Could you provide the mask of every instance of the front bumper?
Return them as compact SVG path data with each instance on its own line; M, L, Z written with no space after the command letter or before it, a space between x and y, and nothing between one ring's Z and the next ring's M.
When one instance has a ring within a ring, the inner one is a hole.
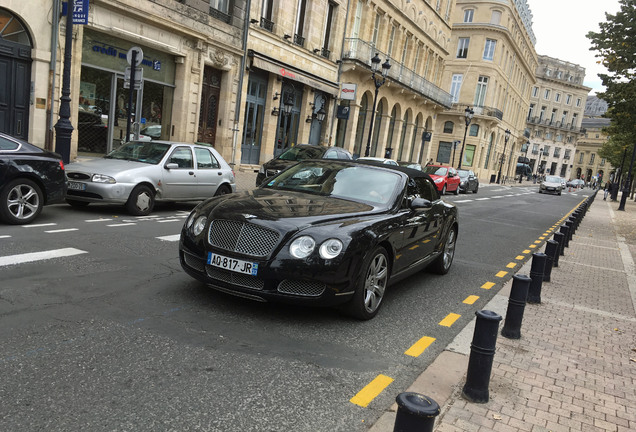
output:
M67 191L67 198L80 201L125 204L135 185L131 184L119 183L114 184L87 182L82 182L70 181ZM80 190L71 188L71 184L77 184L84 185L84 189Z
M350 276L349 270L350 266L345 263L318 271L314 268L307 268L296 260L292 261L273 258L257 261L259 265L258 276L247 275L223 269L207 264L207 251L197 251L185 245L182 236L179 253L180 263L185 272L194 278L215 289L234 295L260 301L267 301L318 306L332 306L347 302L353 294L356 278ZM233 256L226 251L217 251L221 255ZM245 260L245 256L239 258Z

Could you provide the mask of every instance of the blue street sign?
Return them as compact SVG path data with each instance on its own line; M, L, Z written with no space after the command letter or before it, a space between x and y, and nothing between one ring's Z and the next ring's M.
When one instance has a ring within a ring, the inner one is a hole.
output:
M71 6L72 20L74 24L84 25L88 24L89 0L69 0L68 2L64 2L62 6L62 15L66 16L68 13L69 2L70 2Z

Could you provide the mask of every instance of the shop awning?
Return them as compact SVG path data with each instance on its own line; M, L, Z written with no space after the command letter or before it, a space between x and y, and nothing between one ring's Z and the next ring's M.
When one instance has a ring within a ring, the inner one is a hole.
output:
M337 83L334 83L312 74L300 70L290 65L254 51L250 50L247 55L251 60L251 67L262 69L288 79L302 83L329 94L337 96L339 92L339 87Z

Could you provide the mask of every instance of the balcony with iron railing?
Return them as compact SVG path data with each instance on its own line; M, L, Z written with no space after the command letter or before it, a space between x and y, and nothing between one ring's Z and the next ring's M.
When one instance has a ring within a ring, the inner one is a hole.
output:
M371 69L371 60L377 53L383 60L388 58L391 65L388 73L388 77L404 86L409 88L431 100L447 108L452 108L452 98L450 94L435 85L398 62L391 58L371 44L361 39L355 38L345 38L345 48L342 55L343 60L357 61L367 66Z
M270 32L273 32L274 24L274 22L263 17L261 17L260 22L260 27Z
M575 124L558 121L554 121L549 119L544 119L539 116L532 116L527 118L527 122L533 124L544 126L551 127L564 130L577 132L581 132L581 128L577 127Z

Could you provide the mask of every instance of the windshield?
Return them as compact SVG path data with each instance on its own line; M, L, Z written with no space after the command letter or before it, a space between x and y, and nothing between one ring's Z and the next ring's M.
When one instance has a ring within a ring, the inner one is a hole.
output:
M398 190L402 180L400 175L395 172L369 167L343 165L335 163L315 161L300 163L286 170L266 183L262 187L266 189L304 192L324 196L331 196L348 200L369 202L379 205L387 205L392 202L395 194Z
M460 178L467 178L469 176L469 172L465 170L457 170L457 172Z
M305 147L293 147L285 151L277 158L282 160L299 161L309 159L318 159L322 157L323 151L321 148Z
M436 175L441 176L445 176L447 173L447 168L434 166L426 166L423 171L428 174Z
M150 164L158 164L163 158L170 147L170 144L151 142L153 141L134 141L127 143L105 156L105 158L135 161Z
M560 177L551 176L547 176L545 180L546 182L553 183L561 183L561 181Z

